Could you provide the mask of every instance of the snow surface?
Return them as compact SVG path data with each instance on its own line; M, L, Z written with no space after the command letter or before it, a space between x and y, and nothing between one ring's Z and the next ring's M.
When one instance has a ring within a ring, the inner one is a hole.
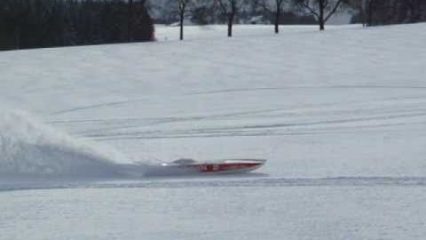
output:
M296 27L283 27L280 35L273 35L271 26L235 26L235 38L227 39L225 26L186 27L186 41L177 41L177 27L157 27L158 42L4 52L0 53L0 214L0 239L283 239L422 239L426 232L426 160L426 51L424 47L426 23L363 29L359 26L334 26L321 33L314 26ZM268 158L267 164L256 173L243 176L143 178L149 164L183 158L205 159L247 158Z

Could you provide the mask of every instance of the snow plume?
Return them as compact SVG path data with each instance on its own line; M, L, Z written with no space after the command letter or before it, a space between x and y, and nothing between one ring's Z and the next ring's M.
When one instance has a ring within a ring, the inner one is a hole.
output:
M57 130L45 125L28 114L22 112L2 110L0 116L0 178L6 179L41 178L69 178L73 179L90 178L107 178L118 177L122 175L120 165L112 161L118 157L116 153L109 151L108 153L93 146L92 144L77 140Z

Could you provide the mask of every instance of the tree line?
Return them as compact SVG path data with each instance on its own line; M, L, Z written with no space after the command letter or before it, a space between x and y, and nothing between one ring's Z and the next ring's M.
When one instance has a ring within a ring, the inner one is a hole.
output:
M154 40L154 26L148 10L154 5L153 1L143 0L1 0L0 7L0 50L96 44ZM261 17L264 22L274 23L274 33L279 33L279 26L284 23L290 24L311 23L317 23L320 30L324 30L327 22L335 14L345 9L351 9L357 11L352 20L353 23L362 23L366 26L401 23L412 23L426 20L426 0L420 0L165 0L164 10L171 15L171 20L177 20L180 27L180 39L184 39L184 21L188 18L196 24L206 24L218 22L227 23L227 34L230 38L233 33L233 25L242 19L246 20Z
M0 7L0 50L66 46L141 41L149 41L154 39L154 29L153 22L149 15L145 6L145 1L129 0L130 1L117 0L6 0L1 0Z
M251 16L261 16L267 18L269 22L273 23L275 33L279 33L279 25L283 23L294 23L289 21L288 16L293 16L299 20L295 23L316 23L321 31L325 29L325 25L333 15L343 10L351 9L357 12L353 18L351 23L362 23L366 26L426 21L426 0L170 0L166 7L172 14L175 9L180 27L180 39L183 39L184 18L189 16L194 23L208 23L218 19L226 23L228 27L227 36L232 37L232 28L234 23L245 16L249 12ZM307 16L313 18L306 21Z
M419 22L426 21L426 0L354 0L350 2L351 6L358 10L358 14L356 14L352 20L352 23L362 23L367 26L382 25L390 24L409 23L414 23Z

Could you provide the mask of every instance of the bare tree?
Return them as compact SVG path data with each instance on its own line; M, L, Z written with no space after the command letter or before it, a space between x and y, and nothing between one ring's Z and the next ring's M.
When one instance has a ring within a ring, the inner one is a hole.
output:
M242 2L239 0L217 0L223 14L227 17L228 31L228 37L232 37L232 29L234 20L238 10L239 4Z
M325 28L325 24L330 18L337 10L344 1L345 0L293 0L298 6L307 10L313 15L314 15L317 20L319 25L320 31L323 31Z
M186 9L188 4L190 0L178 0L179 15L180 31L180 40L183 40L184 34L183 30L184 20Z
M288 0L263 0L262 5L265 11L270 13L274 15L274 30L277 35L279 32L279 27L280 19L282 12L283 4Z

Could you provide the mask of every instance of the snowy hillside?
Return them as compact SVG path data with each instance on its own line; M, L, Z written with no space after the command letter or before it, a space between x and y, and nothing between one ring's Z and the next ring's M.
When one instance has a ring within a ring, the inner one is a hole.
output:
M424 202L426 179L426 51L423 45L426 40L426 23L364 29L359 26L334 26L321 33L313 26L283 28L282 34L274 35L270 26L235 26L235 38L227 39L225 26L186 27L186 41L177 41L177 28L159 26L156 31L159 42L0 52L0 190L59 187L71 189L12 192L0 191L0 239L112 239L140 239L145 236L149 239L239 239L311 239L420 239L425 234L426 210ZM203 160L227 158L265 158L269 161L256 175L239 177L191 178L143 178L146 165L183 157ZM121 171L130 164L141 174L136 178ZM40 209L27 208L38 202ZM68 226L76 226L80 231L71 231ZM61 213L51 215L59 208Z
M226 39L222 26L188 29L188 41L161 41L176 38L175 28L157 28L159 42L136 44L4 52L0 55L2 79L0 83L2 114L7 115L8 111L17 109L35 115L52 128L67 132L75 138L96 141L125 155L127 159L112 159L118 161L130 159L139 161L168 160L184 157L202 159L230 157L267 157L270 161L264 172L281 177L391 176L423 176L426 171L424 152L425 105L424 61L426 54L422 47L425 37L421 32L426 26L421 24L384 28L361 29L357 27L349 29L335 28L321 34L310 27L285 29L281 35L275 37L267 26L236 28L236 39Z

